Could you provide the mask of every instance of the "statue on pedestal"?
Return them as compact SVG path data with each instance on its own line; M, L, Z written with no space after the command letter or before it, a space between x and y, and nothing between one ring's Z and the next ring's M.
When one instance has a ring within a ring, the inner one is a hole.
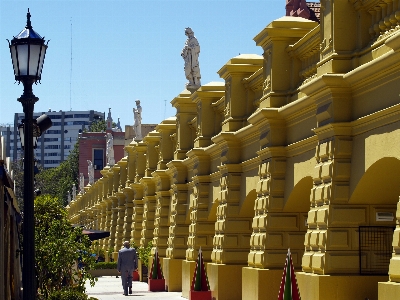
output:
M194 35L194 33L190 27L185 29L185 35L188 37L185 43L185 45L181 53L184 60L184 69L186 78L190 81L186 85L187 88L196 87L200 87L201 84L200 79L201 78L199 64L199 60L200 46L197 39Z
M107 165L111 166L115 165L114 151L113 146L113 137L111 133L107 133L106 137L107 139L107 146L106 151Z
M72 200L75 200L76 198L76 194L77 190L75 184L73 184L72 189Z
M135 100L137 108L135 110L135 108L133 109L134 115L134 124L135 136L135 140L142 140L141 127L142 118L141 116L142 108L140 105L140 100Z
M88 176L89 180L88 184L92 185L94 182L94 168L93 163L89 160L87 160L88 164Z
M79 178L79 186L80 194L84 194L84 174L82 173L80 173Z

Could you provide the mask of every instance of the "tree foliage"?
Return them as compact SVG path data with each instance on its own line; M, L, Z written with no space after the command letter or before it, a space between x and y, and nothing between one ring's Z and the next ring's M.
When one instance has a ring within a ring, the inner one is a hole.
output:
M61 203L65 206L68 204L68 192L71 193L73 184L78 188L79 174L79 142L74 145L74 147L67 159L55 168L44 169L39 165L38 167L39 173L35 175L35 189L39 189L42 195L46 194L59 199ZM17 160L12 163L13 177L15 188L15 193L19 207L23 211L24 178L23 177L24 172L23 167L23 160Z
M37 299L46 299L53 293L62 289L74 288L80 292L85 292L85 281L88 279L93 287L95 280L87 271L94 266L94 257L91 256L90 246L91 242L87 236L82 233L82 228L73 228L68 220L66 209L60 204L58 199L47 195L36 197L34 206L35 214L35 264L37 280Z
M107 127L106 124L105 120L100 119L92 122L89 127L89 132L105 132Z
M23 206L24 186L24 181L23 174L24 176L23 164L23 160L16 160L11 163L11 167L13 176L13 180L15 188L14 190L18 205L21 211L23 211L24 205Z
M92 122L89 127L89 130L85 130L85 132L105 132L107 128L107 125L105 120L101 119L97 119ZM116 127L116 123L114 122L112 122L112 127L114 128Z
M74 149L70 153L67 159L58 166L59 167L44 170L35 176L36 180L36 187L41 190L41 194L47 194L60 199L61 202L65 207L68 203L68 192L71 193L73 184L78 188L79 174L79 142L74 145Z

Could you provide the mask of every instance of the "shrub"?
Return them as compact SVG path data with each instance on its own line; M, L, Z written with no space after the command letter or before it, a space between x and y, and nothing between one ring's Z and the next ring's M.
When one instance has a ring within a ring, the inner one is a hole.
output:
M94 265L93 269L116 269L117 267L117 263L115 262L99 262L95 264Z
M147 267L149 267L149 258L151 254L152 244L151 240L146 247L142 247L138 248L138 254L139 258L143 264Z
M90 246L91 242L87 236L82 234L82 228L77 227L73 228L67 217L67 212L57 198L46 195L36 197L34 204L35 228L35 264L37 284L37 299L46 299L55 292L73 286L77 288L73 290L83 293L85 290L85 281L88 279L93 287L95 280L89 273L89 269L94 266L94 257L91 256Z

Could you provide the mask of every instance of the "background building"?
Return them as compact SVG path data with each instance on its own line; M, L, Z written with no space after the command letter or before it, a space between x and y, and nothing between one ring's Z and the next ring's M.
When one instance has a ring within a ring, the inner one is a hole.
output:
M119 161L128 154L123 149L133 140L136 135L133 126L127 125L125 127L125 132L115 131L113 129L109 129L104 132L84 132L78 136L80 145L79 152L79 173L84 174L85 181L84 182L86 186L88 182L88 165L87 161L89 160L93 162L94 170L94 181L102 177L101 171L107 164L106 157L107 141L106 134L111 133L113 137L113 145L115 162ZM145 136L156 127L156 124L141 124L142 132Z
M51 119L54 125L42 135L39 140L37 149L35 149L35 157L39 160L41 165L45 168L49 168L56 167L67 158L70 152L73 148L78 139L78 134L82 132L84 128L88 128L91 123L95 120L104 120L104 113L98 112L93 110L83 111L52 111L50 110L46 113ZM24 117L24 113L16 113L14 119L14 126L4 126L0 127L1 135L6 137L6 153L14 160L21 158L21 146L17 128L19 124ZM34 118L37 118L44 113L35 111Z

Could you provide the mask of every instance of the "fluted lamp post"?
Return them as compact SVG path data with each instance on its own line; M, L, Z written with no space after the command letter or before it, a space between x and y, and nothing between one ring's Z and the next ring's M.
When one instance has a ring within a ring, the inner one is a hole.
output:
M18 100L22 105L25 116L24 123L24 134L23 138L24 152L24 194L23 239L23 270L22 274L23 286L23 300L31 300L36 298L35 254L34 239L34 157L34 127L37 132L37 125L33 118L34 103L39 100L32 92L32 84L40 81L47 45L42 37L32 29L29 10L28 8L27 19L27 23L24 29L10 41L8 41L14 70L15 80L23 83L24 89L22 96Z

